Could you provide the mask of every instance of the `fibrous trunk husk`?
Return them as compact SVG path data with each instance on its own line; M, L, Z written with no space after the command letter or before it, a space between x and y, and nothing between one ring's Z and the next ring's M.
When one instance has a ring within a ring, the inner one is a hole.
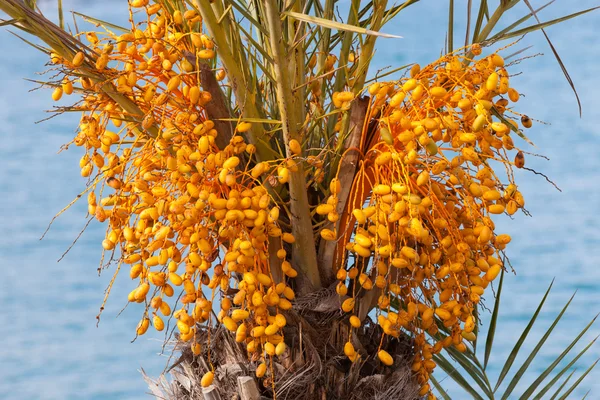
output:
M406 335L396 338L385 336L382 342L382 332L380 327L367 318L361 328L353 330L352 341L361 356L359 360L353 363L343 354L343 347L349 338L348 325L339 311L322 312L306 309L299 313L295 311L285 314L289 324L283 329L287 350L283 355L273 359L265 358L269 367L263 379L256 379L255 369L262 360L249 358L244 345L235 342L234 334L221 327L199 329L196 339L202 346L201 354L195 355L191 352L189 343L177 342L175 350L180 353L180 358L169 368L170 378L162 374L156 381L145 376L152 394L158 399L180 400L210 399L214 398L247 400L280 399L300 400L385 399L411 400L418 399L419 386L411 370L413 356L411 340ZM210 397L206 397L200 384L201 377L212 368L216 376L210 390ZM380 346L394 356L394 364L390 367L385 366L375 357ZM241 384L253 386L251 380L255 383L256 392L242 388Z

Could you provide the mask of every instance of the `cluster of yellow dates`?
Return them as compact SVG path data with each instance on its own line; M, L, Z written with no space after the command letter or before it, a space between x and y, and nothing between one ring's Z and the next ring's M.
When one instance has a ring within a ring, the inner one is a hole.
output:
M86 154L80 159L81 175L90 179L87 197L89 213L99 221L108 223L108 231L102 243L105 252L122 267L127 266L136 286L129 294L128 301L145 304L145 313L137 328L137 335L143 335L151 325L160 332L165 328L164 318L173 318L182 340L191 342L194 353L200 354L200 344L194 340L198 324L214 322L213 303L217 297L221 305L216 320L235 334L237 341L246 344L249 353L259 360L282 354L286 349L281 333L287 321L280 311L291 309L295 293L285 282L274 283L269 267L268 242L275 237L281 248L273 255L281 260L283 274L292 278L298 275L287 259L283 244L294 242L294 237L278 226L279 210L260 181L270 177L284 185L296 164L293 160L254 163L255 146L246 143L241 135L252 127L247 121L236 124L236 133L224 149L217 148L215 123L207 118L203 106L211 100L210 94L200 89L199 64L214 57L213 42L204 34L183 34L182 26L202 23L195 10L171 14L161 11L159 3L146 8L150 21L133 27L132 32L121 35L86 33L86 37L97 57L79 51L71 61L52 54L52 62L62 67L66 77L51 96L56 100L73 92L73 82L85 93L79 108L84 112L73 144L86 148ZM95 82L80 71L99 71L110 77L116 91L132 100L145 116L142 123L131 122L130 114L102 90L108 82ZM267 365L262 361L255 372L260 377L266 373ZM211 383L214 375L210 371L201 382L206 386ZM225 79L223 70L216 72L217 80ZM299 142L291 143L292 150L299 151ZM151 126L158 126L157 134L152 135Z
M493 54L469 65L462 57L449 55L423 69L415 65L407 78L397 82L372 84L368 90L372 97L371 114L379 112L379 139L366 149L360 169L351 191L355 196L348 206L349 219L338 230L324 229L320 235L326 240L340 240L356 261L337 271L337 292L343 297L342 310L351 314L349 323L357 329L362 321L356 316L360 299L365 292L378 289L377 320L386 335L397 337L403 331L413 332L417 353L413 367L422 386L421 395L429 393L429 377L436 365L431 357L445 347L454 346L460 351L466 351L465 341L475 340L476 308L487 287L503 269L502 251L511 240L510 236L496 233L491 216L505 213L511 215L524 206L524 200L513 181L512 166L523 167L523 154L519 151L513 163L509 159L509 151L514 149L512 132L520 134L519 125L509 113L509 101L518 102L519 93L509 86L509 77L501 55ZM322 216L335 212L337 180L333 180L330 199L316 209ZM438 334L437 317L453 334L431 345L424 334ZM345 348L346 355L353 361L358 355L349 341ZM336 94L340 106L353 96L348 92ZM378 357L389 366L394 360L383 349ZM522 126L531 127L531 120L523 115ZM498 165L507 182L503 182L498 175Z
M81 123L73 143L87 150L80 162L81 175L90 179L87 197L89 213L109 225L102 247L136 282L128 301L145 304L145 313L136 330L142 336L151 325L160 332L165 326L164 318L173 318L182 340L191 341L194 354L202 350L194 339L198 323L214 323L213 301L221 303L216 317L260 363L255 373L261 378L267 372L266 358L283 354L286 350L281 330L287 323L282 312L291 308L295 293L284 279L275 280L269 265L277 257L287 278L297 277L283 245L296 239L279 224L279 209L262 181L285 184L302 153L301 144L293 140L289 146L296 157L257 163L255 145L247 144L240 135L252 128L250 122L237 123L236 133L222 150L216 146L217 130L204 109L212 95L201 90L199 65L215 57L213 41L200 32L201 18L195 10L163 12L160 5L137 0L131 5L144 8L149 17L124 35L85 33L93 53L78 52L70 61L53 54L52 59L66 74L51 96L56 100L77 90L83 92ZM503 267L501 252L510 241L509 235L496 235L491 214L514 214L525 203L512 178L512 164L522 168L522 153L511 163L507 154L514 149L512 134L520 128L509 115L509 101L517 102L520 94L510 86L503 58L495 53L471 64L456 56L447 56L425 68L413 67L410 78L390 83L376 83L369 87L371 115L378 115L378 139L366 149L351 191L350 216L344 228L320 230L323 240L341 240L347 253L345 266L337 270L338 292L344 299L342 307L354 329L361 326L356 310L362 291L379 290L377 319L385 334L397 337L403 330L414 333L417 354L413 365L424 394L429 393L428 379L435 366L431 355L450 345L464 352L465 340L474 340L475 310L487 286L497 277ZM337 222L335 210L341 186L337 178L331 182L329 200L316 207L316 213ZM145 117L139 124L105 89L108 84L138 107ZM453 334L431 345L424 335L437 333L436 315ZM354 99L349 92L335 93L332 103L341 109ZM343 350L352 361L360 357L349 341ZM381 349L377 356L386 365L393 365L393 356ZM102 73L109 81L95 81L83 72ZM508 182L502 182L492 165L503 167ZM214 376L210 371L201 382L209 386ZM219 81L226 77L221 69L215 74ZM522 126L531 127L531 121L524 116Z

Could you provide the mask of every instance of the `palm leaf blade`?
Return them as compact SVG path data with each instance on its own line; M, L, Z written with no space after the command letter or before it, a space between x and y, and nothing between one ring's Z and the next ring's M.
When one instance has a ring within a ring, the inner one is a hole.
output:
M544 29L545 28L540 28L546 40L552 51L554 56L558 63L562 71L564 76L569 84L575 96L578 106L580 117L582 113L582 107L580 99L571 77L564 64L552 42ZM542 24L531 4L529 0L523 0L527 6L531 11L537 20L538 24Z
M483 24L483 20L487 9L487 1L485 0L481 0L478 14L473 32L472 43L476 43L479 41L479 37L481 29Z
M559 18L555 19L542 23L535 24L515 31L510 31L509 27L498 33L493 36L490 40L503 40L525 35L532 32L549 27L558 23L577 17L595 10L600 8L599 6L584 10ZM545 6L539 8L536 12L544 8ZM534 14L530 14L526 19L527 19Z
M567 365L534 397L534 400L541 400L543 397L556 383L579 359L595 342L599 338L597 337L591 342Z
M571 343L541 375L537 378L523 394L520 399L524 400L529 399L537 388L543 381L554 369L560 362L571 350L579 341L582 337L592 325L595 321L597 317L595 317L579 334Z
M450 0L449 3L449 7L448 28L448 51L449 53L453 52L453 44L454 38L453 40L454 22L454 0Z
M596 360L578 379L559 399L560 400L564 400L568 398L568 397L578 386L589 373L595 367L599 360Z
M58 0L58 9L59 25L61 29L64 29L64 15L63 11L62 0Z
M442 387L440 383L434 378L436 377L431 376L430 378L433 385L436 389L440 395L442 399L447 400L452 400L450 397Z
M514 29L525 22L530 19L533 15L534 14L530 13L515 22L510 25L494 35L489 40L493 40L501 38L505 39L504 35L509 33ZM552 0L540 7L535 11L538 12L542 10L557 0Z
M315 24L325 28L351 32L359 34L363 34L388 38L402 38L401 36L393 35L379 32L363 28L326 19L291 11L283 12L283 14L304 22Z
M445 350L447 350L450 354L452 358L463 368L487 396L491 397L493 393L491 391L489 387L485 382L486 378L483 372L478 369L477 366L472 364L463 353L461 353L455 349L449 348Z
M551 400L555 400L562 390L570 380L576 371L576 369L569 374L565 380L559 387L557 390L550 399Z
M436 355L438 356L434 357L436 362L441 369L445 372L458 384L470 394L474 399L479 400L484 400L479 394L461 375L450 363L450 362L440 355Z
M73 11L72 13L84 19L85 20L111 28L125 33L130 31L127 29L118 25L99 19L90 16L77 12Z
M537 318L543 306L552 287L553 281L550 285L531 319L521 335L507 359L500 374L494 390L497 390L500 385L506 376L512 366L517 355L523 343L527 337Z
M507 399L510 395L518 383L533 360L537 355L539 351L546 341L568 308L573 299L575 295L574 293L556 318L543 336L537 344L530 355L526 360L521 367L514 376L503 395L502 400Z
M485 345L484 360L484 370L486 369L492 349L495 333L500 304L500 297L502 292L504 273L502 270L501 274L496 296L494 307L491 318Z

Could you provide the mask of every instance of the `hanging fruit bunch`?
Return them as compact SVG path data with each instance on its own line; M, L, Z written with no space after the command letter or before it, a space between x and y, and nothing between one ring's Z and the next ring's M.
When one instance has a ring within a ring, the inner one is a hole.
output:
M250 354L280 355L287 349L280 332L287 322L282 312L291 308L295 293L283 277L295 278L298 273L291 265L284 245L295 242L294 236L278 225L280 210L266 181L285 186L291 171L297 170L295 157L257 161L255 145L246 143L243 134L251 129L252 122L239 122L223 147L218 148L219 134L215 122L208 118L205 106L211 101L211 93L202 90L201 70L212 64L215 56L214 44L206 34L184 32L184 28L201 24L201 17L194 11L163 13L159 3L146 8L149 22L136 25L130 33L121 34L87 32L83 35L91 47L68 58L51 53L51 60L64 75L52 94L54 101L75 91L82 93L82 101L71 108L83 111L78 132L72 143L86 151L80 161L81 175L89 180L87 191L88 213L107 225L103 259L118 262L117 271L126 267L135 286L129 294L128 301L143 304L144 313L135 333L142 336L152 325L158 332L165 328L165 318L174 318L181 341L190 341L195 355L201 351L200 345L194 339L198 324L220 323L235 335L237 341L245 344ZM270 256L279 260L281 272L274 277L270 267ZM132 108L124 109L117 96L125 96ZM302 149L296 140L289 146L297 156ZM257 375L264 375L267 366L263 363L257 369ZM93 76L99 72L108 79L94 81ZM208 386L212 381L212 371L202 381ZM226 78L220 69L215 75L217 81ZM218 311L216 318L210 314L216 306Z
M435 366L432 355L451 345L465 352L465 341L475 341L476 310L482 295L504 267L503 251L511 240L509 235L496 233L492 215L512 214L524 206L524 200L514 181L512 168L524 166L524 154L516 149L513 140L515 134L524 137L509 104L519 101L519 93L509 85L509 77L503 58L497 53L473 62L465 57L449 55L422 69L417 64L412 67L409 78L394 82L372 84L367 90L371 96L370 113L377 116L378 129L374 136L362 138L360 165L352 184L350 199L339 218L335 215L339 180L333 180L329 198L316 209L334 223L320 231L322 239L336 241L337 291L343 299L342 310L350 315L349 322L356 329L365 315L358 315L360 300L368 291L375 291L377 321L386 335L397 337L405 330L413 333L417 351L412 369L417 372L423 395L429 392L428 380ZM453 333L432 345L426 341L426 333L434 337L438 332L437 318ZM352 342L348 341L344 350L351 360L358 358ZM392 359L384 349L377 354L384 364L391 365ZM351 93L337 93L337 99L352 99ZM529 119L524 115L522 127L530 127Z

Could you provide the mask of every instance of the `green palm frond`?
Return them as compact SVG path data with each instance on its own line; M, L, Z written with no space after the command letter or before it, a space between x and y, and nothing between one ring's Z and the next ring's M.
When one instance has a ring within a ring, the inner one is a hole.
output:
M521 363L519 369L509 377L510 372L518 356L523 354L522 347L529 336L546 301L552 287L552 282L534 313L507 358L495 383L491 385L491 379L487 371L488 363L492 350L498 322L498 313L501 301L503 273L498 287L495 303L489 323L484 353L484 359L482 363L475 352L475 348L467 346L467 350L463 354L452 347L445 349L444 353L435 355L434 359L445 373L471 396L476 399L506 399L514 397L514 391L522 382L528 368L536 359L541 349L554 329L563 317L573 299L574 295L570 298L541 337L525 360ZM573 372L556 390L555 385L589 349L595 342L597 338L594 339L578 352L564 368L556 372L554 376L541 390L537 391L541 384L553 373L556 368L572 351L596 320L597 315L585 326L573 340L522 393L518 398L524 400L533 398L542 399L550 391L555 390L554 397L565 399L576 388L595 366L595 362L563 393L561 393ZM440 321L439 325L441 338L450 334ZM506 378L510 379L507 387L500 391L503 382ZM439 392L443 398L449 398L448 394ZM434 384L440 392L441 386Z

